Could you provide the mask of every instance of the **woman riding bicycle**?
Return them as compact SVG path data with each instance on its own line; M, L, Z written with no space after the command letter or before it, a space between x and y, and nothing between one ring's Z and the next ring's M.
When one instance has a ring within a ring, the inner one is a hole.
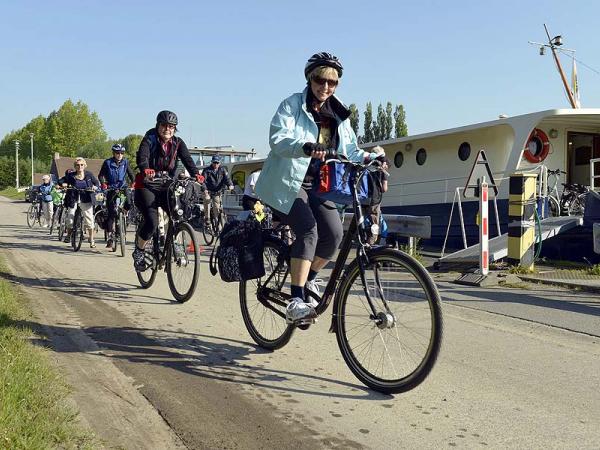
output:
M66 173L64 177L57 182L64 187L76 188L68 191L65 197L65 204L68 209L67 214L67 222L66 226L67 230L64 242L69 243L74 218L78 203L84 220L84 227L88 229L88 241L91 248L95 248L94 235L94 226L93 221L94 217L93 204L90 190L94 191L98 189L100 185L98 180L92 172L85 170L87 166L85 159L81 157L77 157L74 162L75 171L70 171Z
M106 228L108 236L106 247L112 248L113 239L115 239L114 234L115 229L114 225L117 214L116 201L118 194L118 190L122 188L127 188L128 184L133 182L134 178L134 173L130 167L128 159L124 158L125 148L122 144L116 144L112 146L113 157L105 160L102 166L98 176L103 189L112 189L107 194L106 200L107 212L107 219ZM128 189L126 192L125 210L129 210L130 196Z
M143 216L143 223L138 232L135 249L132 254L136 271L144 271L144 246L158 227L158 208L168 211L168 205L167 190L146 185L146 181L154 179L156 172L166 172L171 178L175 177L177 160L179 159L192 177L196 177L198 182L204 181L192 159L186 145L182 139L174 135L177 130L178 120L176 114L170 111L165 110L158 113L155 127L147 131L141 143L136 156L137 165L140 172L136 177L135 188L135 204Z
M335 204L318 198L311 193L314 178L319 176L320 161L325 159L327 149L336 149L337 153L355 161L364 161L378 157L378 153L366 153L358 147L356 136L349 122L350 111L334 94L344 69L338 58L329 53L322 52L314 55L307 62L304 70L307 86L302 92L293 94L281 103L270 124L270 151L256 185L256 192L263 201L277 211L283 222L289 225L296 237L291 249L291 301L286 310L286 319L291 323L315 316L316 302L312 299L305 301L305 289L320 295L315 279L318 273L334 255L342 239L343 229Z

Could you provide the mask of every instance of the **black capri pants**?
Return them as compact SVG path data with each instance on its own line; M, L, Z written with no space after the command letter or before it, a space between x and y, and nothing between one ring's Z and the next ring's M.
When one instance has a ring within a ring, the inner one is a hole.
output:
M149 240L156 230L158 226L158 208L161 207L164 211L168 211L168 203L167 190L156 190L145 187L141 189L135 189L135 195L134 200L136 206L143 216L143 223L137 234L144 240Z
M315 256L324 259L332 259L343 237L343 229L340 216L334 203L320 199L301 187L288 215L277 211L282 223L289 225L296 237L291 249L290 256L294 258L313 261Z

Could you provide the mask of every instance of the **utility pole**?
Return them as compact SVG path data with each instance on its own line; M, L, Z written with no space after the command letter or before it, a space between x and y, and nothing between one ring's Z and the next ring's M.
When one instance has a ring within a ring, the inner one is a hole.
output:
M34 133L30 133L31 154L31 186L35 185L34 184L34 169L33 142Z
M19 165L18 161L19 155L19 148L20 142L17 140L15 140L15 147L16 155L15 159L16 165L16 189L19 189Z

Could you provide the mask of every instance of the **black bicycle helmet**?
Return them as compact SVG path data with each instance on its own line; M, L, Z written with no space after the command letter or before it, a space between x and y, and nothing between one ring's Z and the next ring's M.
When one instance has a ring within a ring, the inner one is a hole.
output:
M164 111L159 112L156 118L156 122L159 124L164 123L173 125L177 126L178 124L178 119L176 114L172 112L167 110L162 110Z
M330 53L326 52L319 52L310 57L306 64L304 71L306 80L310 73L316 68L322 66L332 67L332 68L336 69L340 78L342 77L343 67L341 63L338 58Z
M125 148L122 144L116 144L112 146L112 152L121 153L125 153L126 149Z

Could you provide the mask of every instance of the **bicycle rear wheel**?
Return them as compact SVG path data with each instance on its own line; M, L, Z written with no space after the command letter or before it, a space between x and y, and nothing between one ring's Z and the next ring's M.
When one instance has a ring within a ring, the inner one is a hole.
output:
M573 199L568 209L568 215L571 216L581 216L584 214L585 204L585 200L586 196L584 195L579 195Z
M285 316L286 302L277 303L267 300L264 295L265 289L270 289L280 293L284 287L289 287L289 268L284 256L284 243L266 240L264 244L263 256L266 275L262 278L239 282L240 307L245 325L251 337L260 347L271 350L279 349L287 344L291 338L295 329L294 325L286 323Z
M35 225L37 221L38 216L36 203L32 203L29 207L27 213L27 224L29 228L33 228Z
M442 341L443 325L439 294L434 282L424 267L415 259L400 251L386 248L372 251L369 255L369 263L365 270L365 281L376 310L374 317L365 294L358 263L355 259L348 268L347 275L339 289L334 308L337 341L344 359L355 376L366 385L377 391L385 393L398 393L410 390L422 383L432 369L437 358Z
M158 232L156 232L146 243L144 251L146 263L148 267L145 271L140 272L136 271L136 274L141 287L146 290L151 287L155 281L158 269L157 264L158 264L157 259L159 258L158 237Z
M76 252L80 250L84 236L83 223L83 219L81 211L78 207L74 216L73 222L73 226L71 234L71 244L74 251Z
M185 222L182 222L177 224L174 230L171 245L166 249L167 253L166 271L170 289L174 297L178 302L183 303L190 299L194 293L196 288L199 274L199 250L197 241L192 226Z
M119 240L120 256L124 257L126 253L126 229L125 216L122 211L118 214L117 229L115 238L115 242L117 239Z

